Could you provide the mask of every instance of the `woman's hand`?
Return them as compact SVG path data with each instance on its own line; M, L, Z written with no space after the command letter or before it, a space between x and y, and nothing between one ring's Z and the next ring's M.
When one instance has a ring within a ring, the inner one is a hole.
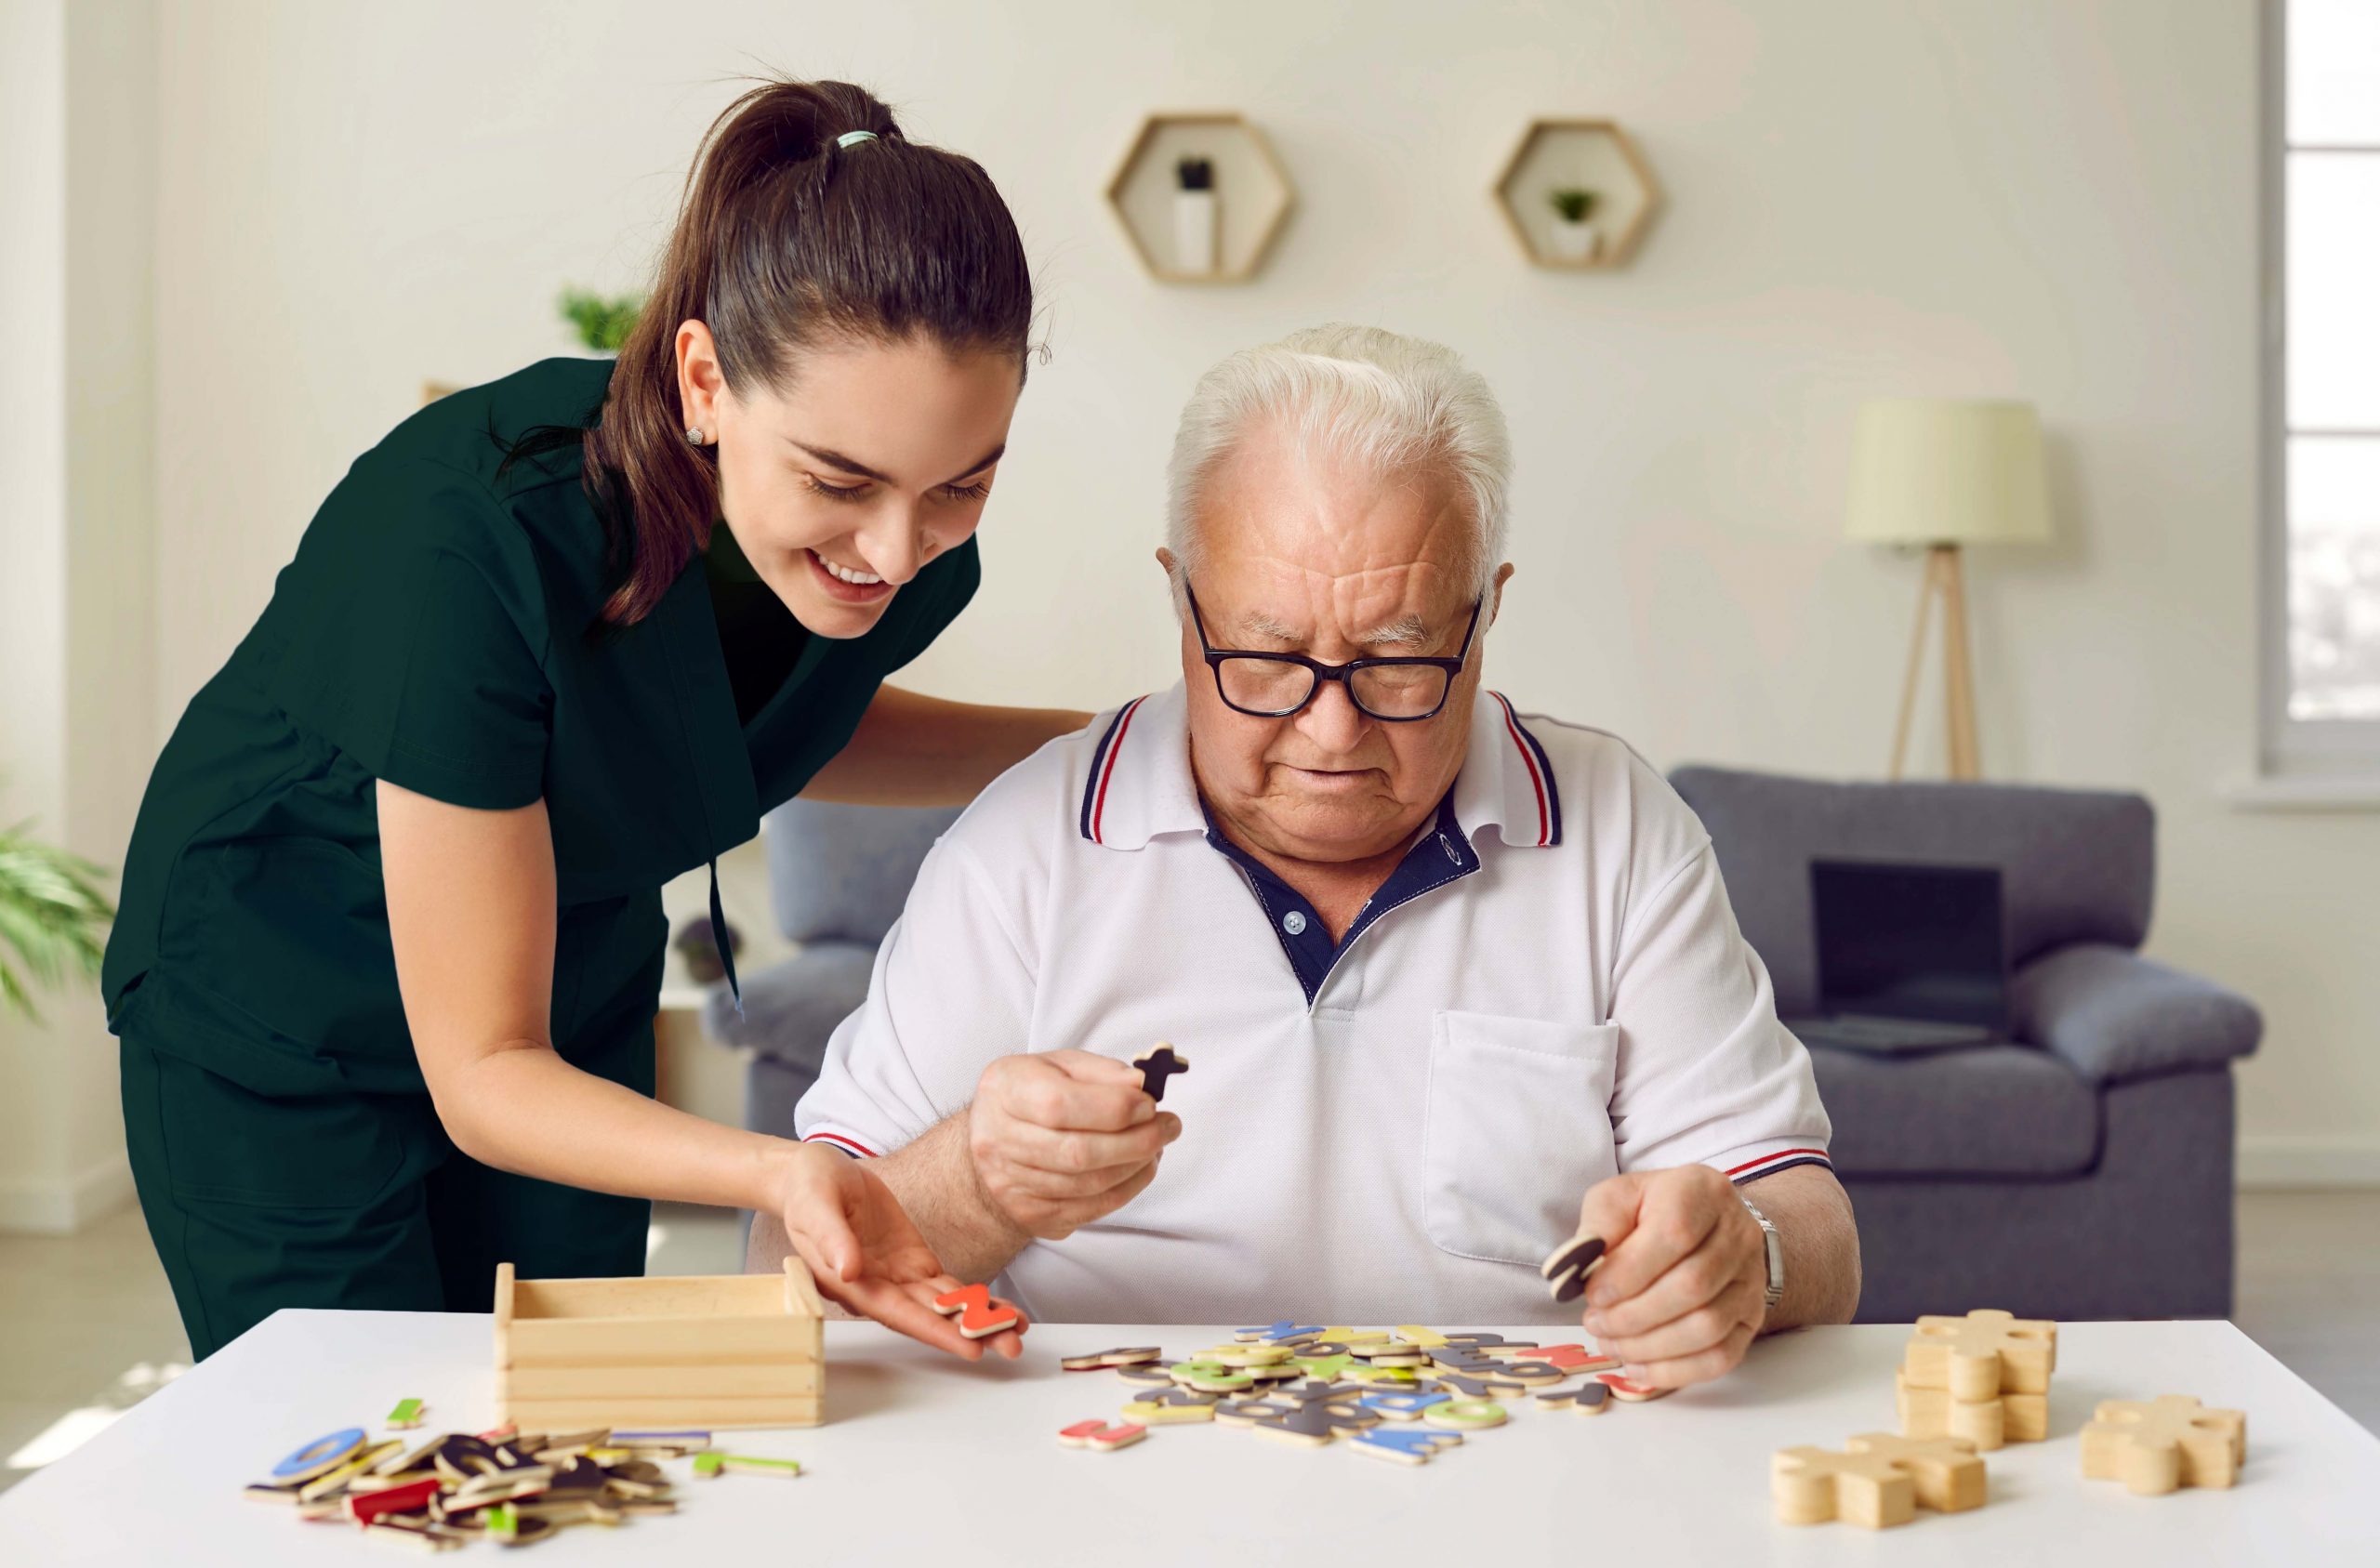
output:
M947 1273L891 1191L866 1163L816 1144L789 1145L787 1168L778 1184L775 1206L795 1251L809 1268L821 1292L846 1308L927 1344L971 1360L980 1359L986 1344L1010 1360L1020 1356L1025 1322L979 1341L960 1335L954 1320L934 1311L933 1298L960 1287L961 1282Z

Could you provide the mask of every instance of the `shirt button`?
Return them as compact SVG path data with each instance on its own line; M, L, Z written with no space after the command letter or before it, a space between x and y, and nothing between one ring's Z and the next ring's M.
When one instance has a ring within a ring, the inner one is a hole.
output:
M1293 937L1302 935L1307 928L1306 916L1301 912L1293 910L1285 915L1282 921L1283 928L1288 934Z

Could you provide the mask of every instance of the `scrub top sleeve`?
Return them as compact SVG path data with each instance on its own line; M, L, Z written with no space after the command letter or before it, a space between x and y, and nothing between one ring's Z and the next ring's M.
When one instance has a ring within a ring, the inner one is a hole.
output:
M996 1058L1028 1051L1037 965L988 876L971 851L946 836L925 859L902 915L879 949L867 998L833 1034L817 1080L796 1108L796 1136L866 1155L888 1154L971 1102L983 1070Z
M448 803L490 810L522 807L541 797L553 695L541 664L546 642L543 595L525 537L476 478L435 463L374 454L358 463L314 520L276 597L278 652L268 681L284 710L377 777Z
M1644 893L1625 916L1614 975L1610 1021L1621 1028L1618 1073L1610 1112L1619 1167L1625 1172L1706 1163L1740 1180L1783 1168L1786 1163L1824 1163L1831 1132L1806 1050L1778 1021L1766 967L1741 935L1726 897L1715 854L1706 842Z

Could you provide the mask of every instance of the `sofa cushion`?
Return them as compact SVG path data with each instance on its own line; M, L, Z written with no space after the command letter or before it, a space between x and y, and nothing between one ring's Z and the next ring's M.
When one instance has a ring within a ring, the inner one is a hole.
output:
M1844 783L1690 765L1673 772L1672 782L1709 832L1740 929L1771 972L1778 1010L1785 1017L1813 1013L1818 1008L1808 866L1815 857L1990 865L2002 869L2010 969L2055 947L2083 941L2136 948L2145 938L2153 897L2154 823L2150 803L2135 794L1964 783Z
M2011 982L2011 1002L2016 1034L2053 1051L2093 1083L2117 1082L2170 1072L2218 1069L2255 1049L2262 1032L2261 1013L2243 995L2120 948L2101 944L2079 943L2044 955L2018 971Z
M766 818L764 842L774 913L784 936L796 942L847 941L875 946L899 916L924 856L959 813L959 810L857 806L797 798L775 809Z
M1822 1100L1834 1127L1829 1154L1838 1172L1849 1176L2069 1176L2088 1170L2097 1159L2101 1133L2100 1096L2062 1058L2021 1045L1995 1045L1894 1059L1823 1047L1810 1050Z

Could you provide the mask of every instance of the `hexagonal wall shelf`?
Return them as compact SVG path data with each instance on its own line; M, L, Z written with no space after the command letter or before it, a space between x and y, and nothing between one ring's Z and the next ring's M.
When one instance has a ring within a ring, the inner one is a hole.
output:
M1628 133L1611 119L1534 119L1509 158L1492 189L1493 198L1528 259L1542 267L1585 270L1617 269L1630 260L1663 195L1649 165ZM1555 191L1582 189L1594 194L1592 209L1583 225L1566 221L1554 202Z
M1153 277L1167 283L1245 283L1259 270L1294 204L1294 191L1263 133L1235 112L1191 112L1154 113L1144 119L1105 191L1135 254Z

